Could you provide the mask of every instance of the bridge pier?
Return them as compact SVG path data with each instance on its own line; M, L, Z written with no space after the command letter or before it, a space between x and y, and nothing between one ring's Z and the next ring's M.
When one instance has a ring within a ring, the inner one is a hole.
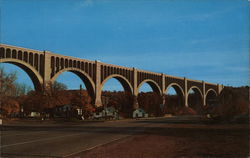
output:
M165 112L166 101L166 97L163 93L162 96L162 104L160 106L161 113L164 114Z
M203 106L202 109L205 105L206 107L206 96L205 83L206 82L202 81L202 104Z
M166 98L164 94L162 96L162 103L164 106L166 102Z
M101 93L102 93L101 80L101 69L100 62L96 61L95 60L95 65L96 69L95 74L96 72L95 87L95 99L94 103L96 107L98 107L102 106Z
M184 76L184 106L187 107L188 107L188 91L187 84L187 80Z
M138 98L139 97L134 95L133 98L133 108L134 110L139 108Z
M51 85L52 84L51 79L51 53L47 51L43 51L44 56L44 60L43 64L44 63L42 67L40 68L42 68L43 76L43 90L47 90Z
M97 92L95 96L94 106L95 105L97 107L101 107L102 106L101 93L99 92Z
M138 97L138 92L139 94L138 89L137 80L138 82L137 73L137 69L135 68L133 68L133 109L138 109L139 108Z

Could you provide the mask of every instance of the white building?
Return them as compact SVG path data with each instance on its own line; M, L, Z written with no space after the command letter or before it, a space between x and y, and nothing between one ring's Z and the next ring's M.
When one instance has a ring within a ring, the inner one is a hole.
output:
M139 108L140 109L136 109L133 113L133 118L137 118L148 117L148 115L143 109Z
M118 118L118 114L115 108L113 107L109 107L105 109L100 112L95 112L93 116L95 119L104 118L104 117L113 118Z

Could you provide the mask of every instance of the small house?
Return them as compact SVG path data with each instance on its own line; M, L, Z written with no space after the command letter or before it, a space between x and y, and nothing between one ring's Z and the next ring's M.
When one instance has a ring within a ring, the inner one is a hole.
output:
M103 110L100 112L95 112L93 116L94 116L95 119L105 118L105 117L110 119L111 118L118 118L118 114L116 109L113 107L107 107L107 108Z
M133 113L133 118L137 118L148 117L148 115L143 109L139 108L140 109L136 109Z

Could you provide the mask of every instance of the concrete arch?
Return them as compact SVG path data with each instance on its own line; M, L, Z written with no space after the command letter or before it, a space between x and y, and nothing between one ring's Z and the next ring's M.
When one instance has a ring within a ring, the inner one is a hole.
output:
M36 91L41 91L42 89L43 78L41 76L37 70L29 64L23 61L17 59L7 58L5 59L0 59L0 63L9 63L17 66L26 72L31 79L33 83L34 87Z
M114 78L118 80L121 84L123 86L124 90L130 92L132 95L133 93L133 89L130 83L124 76L117 74L115 74L111 75L107 77L102 81L101 86L101 91L104 85L109 79Z
M202 106L204 97L201 90L196 86L192 86L188 89L186 98L188 106L189 107L194 109L192 110L194 110L198 113L202 113ZM194 104L190 104L189 96L190 94L189 92L193 89L194 92L200 96L200 100L195 100Z
M95 85L93 81L89 75L85 72L79 69L75 68L66 68L64 69L63 69L58 72L52 77L50 81L53 83L59 75L63 73L64 72L71 72L75 74L82 80L86 87L89 94L92 98L93 100L95 96Z
M137 89L137 95L138 93L140 88L144 83L148 83L154 92L156 92L161 95L162 93L160 86L153 80L149 79L146 79L142 81L139 85Z
M187 92L187 95L189 95L189 92L190 90L194 89L195 94L196 92L199 92L199 94L200 94L201 98L203 98L203 94L202 94L202 91L197 86L193 86L189 88ZM187 97L188 97L188 96Z
M208 98L209 100L209 93L215 94L215 98L213 95L212 98L214 101L215 101L218 96L217 92L213 89L208 89L204 97L204 105L208 105L209 103ZM210 98L211 100L211 95Z
M208 89L205 95L205 99L206 98L209 92L212 91L214 92L216 96L218 96L217 92L213 89L211 88L209 89Z
M171 83L171 85L170 83L166 89L165 88L164 94L167 92L170 87L173 87L177 93L177 94L180 93L181 93L182 96L184 96L184 90L183 89L179 84L175 83Z
M171 107L173 108L182 107L184 106L185 98L185 94L183 89L178 83L172 82L174 83L169 84L165 90L164 89L165 99L167 108L171 108ZM173 87L177 95L177 97L174 101L174 106L168 102L171 101L168 99L170 99L169 95L166 94L168 91L170 87Z

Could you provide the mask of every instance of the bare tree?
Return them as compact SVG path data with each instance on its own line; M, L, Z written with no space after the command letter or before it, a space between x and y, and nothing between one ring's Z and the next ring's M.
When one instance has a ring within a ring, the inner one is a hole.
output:
M11 114L13 107L14 109L19 106L17 102L13 100L12 95L13 97L16 92L16 88L14 83L16 79L16 73L14 72L10 73L6 73L2 67L0 67L0 106L1 114L6 116Z
M14 82L15 82L17 78L16 76L16 72L6 73L2 67L0 67L0 97L10 96L14 96L12 95L15 94L16 88Z

